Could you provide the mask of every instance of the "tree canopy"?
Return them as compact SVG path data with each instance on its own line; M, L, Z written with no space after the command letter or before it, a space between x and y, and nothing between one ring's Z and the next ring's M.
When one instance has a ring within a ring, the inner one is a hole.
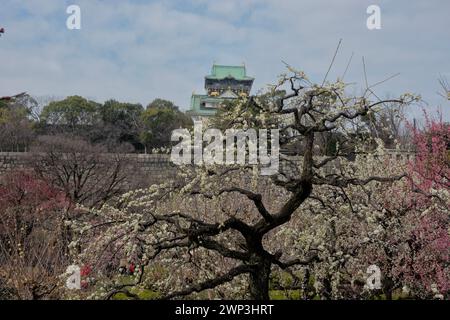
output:
M94 125L96 121L96 115L99 107L98 103L86 99L80 96L70 96L63 100L50 102L47 106L45 106L41 114L41 120L47 124L66 126L74 130L78 126Z
M141 122L142 124L140 137L142 142L147 148L156 147L156 148L170 146L170 141L171 133L174 129L183 128L189 128L192 124L190 117L181 112L178 107L173 104L172 102L160 99L157 99L148 105L145 111L141 115Z

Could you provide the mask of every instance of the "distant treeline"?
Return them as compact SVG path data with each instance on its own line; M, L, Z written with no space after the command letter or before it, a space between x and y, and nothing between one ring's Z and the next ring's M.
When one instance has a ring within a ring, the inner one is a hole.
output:
M12 99L0 99L0 151L27 151L43 137L56 135L82 139L94 144L100 144L111 152L117 151L126 152L148 152L152 149L167 146L170 141L170 134L173 129L191 126L193 121L173 103L162 99L156 99L145 107L140 104L121 102L114 100L109 100L102 104L79 96L71 96L62 100L49 102L42 106L34 99L26 94Z

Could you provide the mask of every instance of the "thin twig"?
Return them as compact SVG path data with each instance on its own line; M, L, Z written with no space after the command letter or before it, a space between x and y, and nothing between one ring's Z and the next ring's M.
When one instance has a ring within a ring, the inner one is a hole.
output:
M370 89L369 88L367 76L366 69L365 60L364 56L362 57L363 69L365 82L366 86L366 90Z
M351 63L352 59L354 55L354 52L352 52L351 56L348 62L345 70L341 78L342 81L344 79L347 72Z
M323 87L323 85L324 85L328 75L333 65L338 52L341 44L342 43L342 39L340 39L336 49L333 57L329 67L326 73L321 86Z

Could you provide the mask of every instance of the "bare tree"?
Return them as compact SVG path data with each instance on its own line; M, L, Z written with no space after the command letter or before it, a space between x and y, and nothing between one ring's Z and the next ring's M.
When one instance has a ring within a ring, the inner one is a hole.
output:
M2 176L0 182L0 282L9 294L9 298L22 299L42 299L57 298L59 289L59 281L58 276L63 272L68 262L66 237L64 225L64 218L70 204L59 190L50 186L44 181L36 177L33 173L24 171L15 171Z
M38 142L32 147L33 155L33 164L36 171L40 176L48 180L53 184L63 189L68 197L74 202L91 206L102 204L120 192L126 181L126 172L125 161L120 154L106 154L106 148L101 146L92 144L79 138L68 137L59 135L61 136L45 136L39 137Z

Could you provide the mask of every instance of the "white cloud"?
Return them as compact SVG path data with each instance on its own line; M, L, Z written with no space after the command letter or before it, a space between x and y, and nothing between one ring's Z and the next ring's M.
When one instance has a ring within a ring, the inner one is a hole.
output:
M245 61L250 74L256 77L256 88L275 81L277 74L283 71L282 59L302 69L319 81L325 73L339 38L345 39L329 78L341 75L352 51L355 55L347 80L362 82L361 56L365 56L370 82L376 82L400 71L402 75L378 88L381 94L398 94L406 90L421 93L432 103L441 101L435 93L438 89L437 77L448 72L450 68L448 58L450 43L447 32L450 25L445 13L450 11L450 3L444 0L438 1L438 8L426 2L390 1L379 1L382 11L382 30L370 31L365 27L366 9L371 2L367 0L328 1L266 0L240 0L214 1L210 0L168 1L118 1L76 0L82 9L82 31L68 31L65 27L67 1L47 0L19 1L2 0L0 23L6 27L8 33L0 39L0 68L1 96L25 90L38 95L50 94L59 96L77 94L96 97L100 100L111 98L149 103L155 96L170 99L187 109L192 90L201 91L203 78L213 62L239 64Z

